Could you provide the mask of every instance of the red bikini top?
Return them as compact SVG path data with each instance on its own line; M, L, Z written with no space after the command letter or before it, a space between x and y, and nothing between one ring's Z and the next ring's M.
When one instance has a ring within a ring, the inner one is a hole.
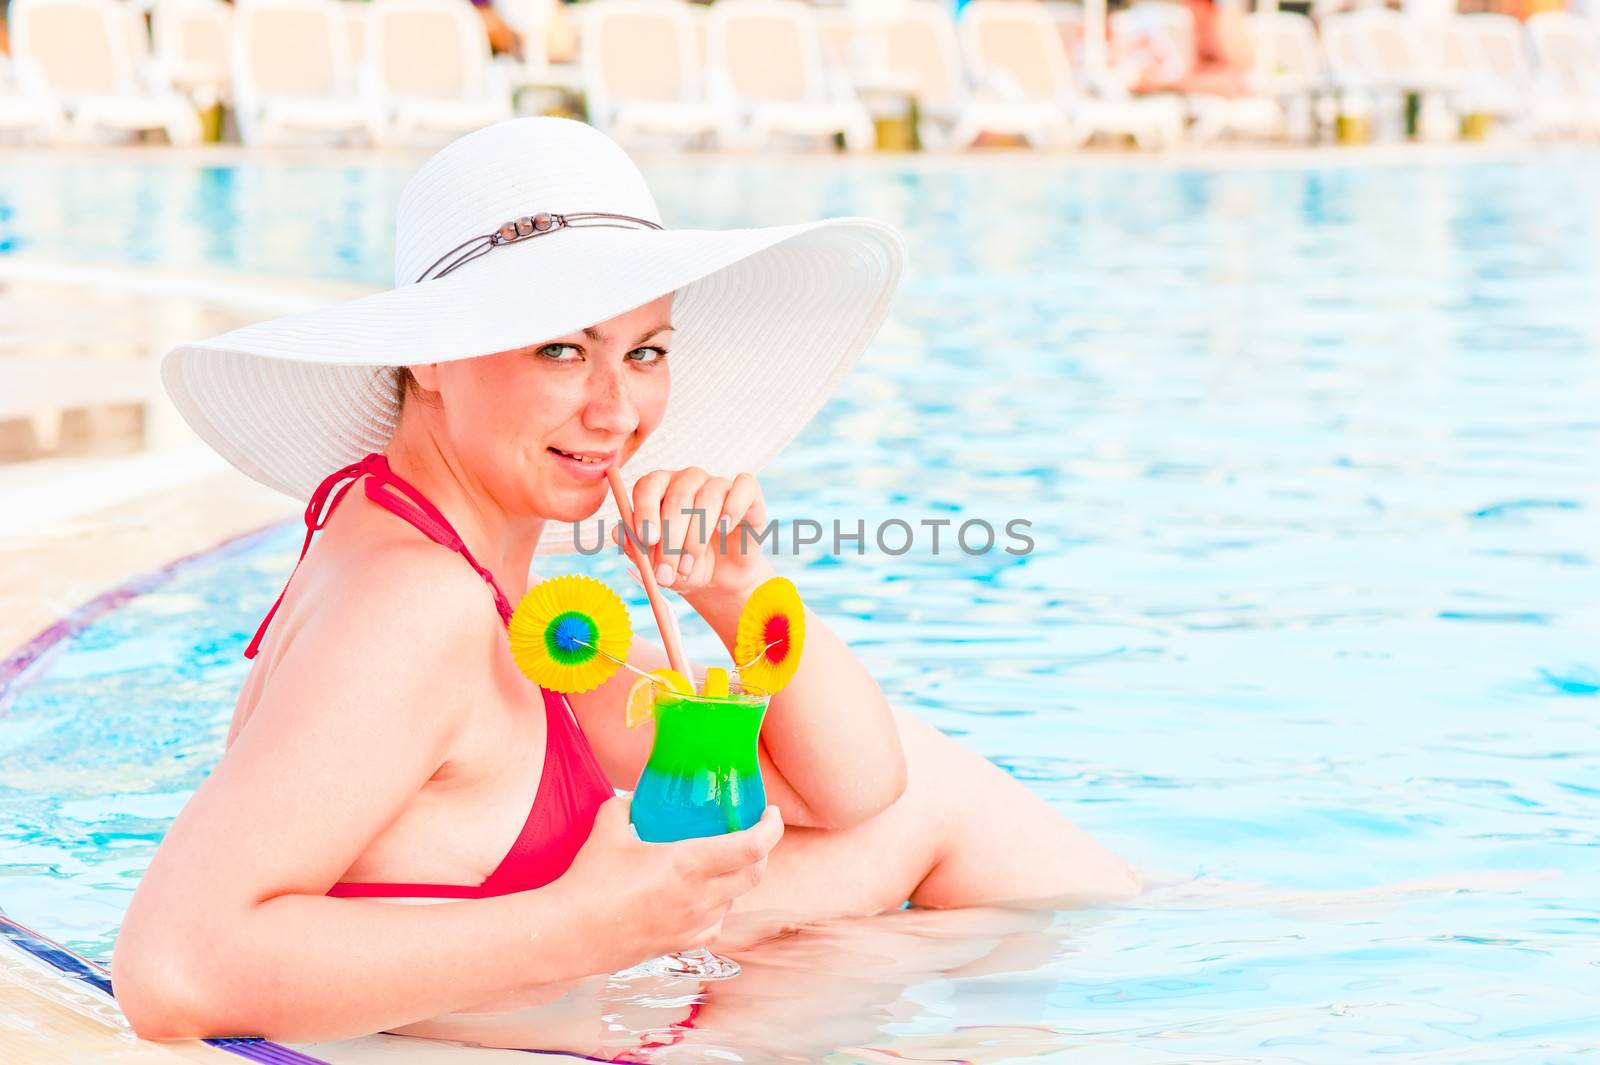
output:
M338 897L401 897L484 898L545 886L565 873L590 832L598 807L615 794L564 695L541 688L547 725L547 740L542 773L529 815L516 841L494 871L481 885L458 885L339 882L326 893ZM433 541L458 552L491 587L501 620L508 624L513 609L491 573L477 562L443 514L415 488L392 472L383 454L374 453L327 476L313 493L305 514L307 532L300 556L303 561L315 532L325 526L333 510L356 481L367 475L364 489L367 497L418 528ZM269 625L287 590L287 585L262 622L244 655L254 659ZM330 491L347 479L347 483L328 501Z

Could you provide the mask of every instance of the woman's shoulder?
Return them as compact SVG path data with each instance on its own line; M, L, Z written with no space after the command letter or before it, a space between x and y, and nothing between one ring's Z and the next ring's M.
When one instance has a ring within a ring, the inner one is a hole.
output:
M315 547L291 582L279 617L274 618L265 651L271 675L293 666L319 671L356 668L367 663L386 663L396 667L442 660L489 659L499 648L504 630L491 587L459 554L423 538L379 526L368 530L345 529L358 535L328 538Z
M459 554L422 536L414 528L357 500L341 508L293 574L237 701L228 745L260 707L287 699L311 712L318 706L340 704L339 716L351 714L350 702L390 706L390 712L405 717L408 706L425 715L430 729L452 732L504 664L506 636L491 587Z
M459 554L423 538L372 537L355 544L342 544L317 569L314 583L306 588L311 619L334 625L363 641L392 640L403 646L431 646L443 639L461 646L483 645L503 628L492 587Z

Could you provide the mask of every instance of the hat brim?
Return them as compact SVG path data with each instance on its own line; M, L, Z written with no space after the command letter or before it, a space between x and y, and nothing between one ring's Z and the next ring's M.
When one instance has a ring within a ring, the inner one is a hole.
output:
M759 471L800 431L837 387L880 328L903 269L904 249L895 230L869 219L844 218L784 227L722 231L597 229L565 232L502 247L438 279L260 323L169 351L160 366L164 384L178 410L197 434L242 472L269 487L304 500L330 472L386 445L398 420L392 367L477 357L567 335L676 291L672 397L662 423L623 469L628 481L648 470L698 466L720 476ZM584 523L548 523L537 551L551 555L598 543L597 523L616 514L609 500Z

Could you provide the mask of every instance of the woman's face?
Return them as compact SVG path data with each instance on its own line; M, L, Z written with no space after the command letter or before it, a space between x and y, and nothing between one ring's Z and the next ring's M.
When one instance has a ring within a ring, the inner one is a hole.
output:
M668 401L671 294L586 329L523 348L481 357L413 368L420 386L439 393L444 428L456 453L508 514L577 522L593 514L607 494L606 470L624 464L660 422Z

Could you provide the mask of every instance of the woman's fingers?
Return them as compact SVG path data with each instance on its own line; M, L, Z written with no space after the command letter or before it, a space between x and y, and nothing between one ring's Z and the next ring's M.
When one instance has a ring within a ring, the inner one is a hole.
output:
M753 474L741 473L734 479L722 504L722 512L717 523L727 546L720 548L726 554L743 555L751 552L753 541L750 532L759 533L764 529L766 519L764 501L758 482ZM747 525L751 527L748 532L740 526Z
M686 557L686 545L705 537L705 527L711 519L694 511L697 494L710 478L704 470L692 467L673 474L662 496L660 507L662 538L657 544L651 561L658 583L664 586L672 586L682 574L680 567Z
M677 578L673 587L681 594L686 595L704 588L710 584L714 576L717 557L714 552L708 552L703 555L690 573Z
M635 545L648 549L659 543L661 530L661 502L673 475L670 471L659 470L644 474L635 484L633 490L633 524Z
M674 843L685 869L697 879L708 880L749 871L749 867L760 865L757 875L765 868L765 860L782 836L785 829L777 806L768 805L759 820L748 829L713 837L705 837Z
M641 477L633 486L633 538L647 549L646 561L659 585L684 590L701 587L710 582L715 560L722 554L746 554L760 547L751 537L765 529L766 509L759 484L753 474L742 473L732 480L710 476L706 471L693 467L676 471L654 471Z
M681 545L682 555L665 561L676 564L675 582L681 587L693 575L703 578L709 571L704 567L709 565L713 556L711 549L717 543L717 522L723 511L724 501L732 484L727 479L710 477L698 489L692 502L692 518L685 522L686 527Z

